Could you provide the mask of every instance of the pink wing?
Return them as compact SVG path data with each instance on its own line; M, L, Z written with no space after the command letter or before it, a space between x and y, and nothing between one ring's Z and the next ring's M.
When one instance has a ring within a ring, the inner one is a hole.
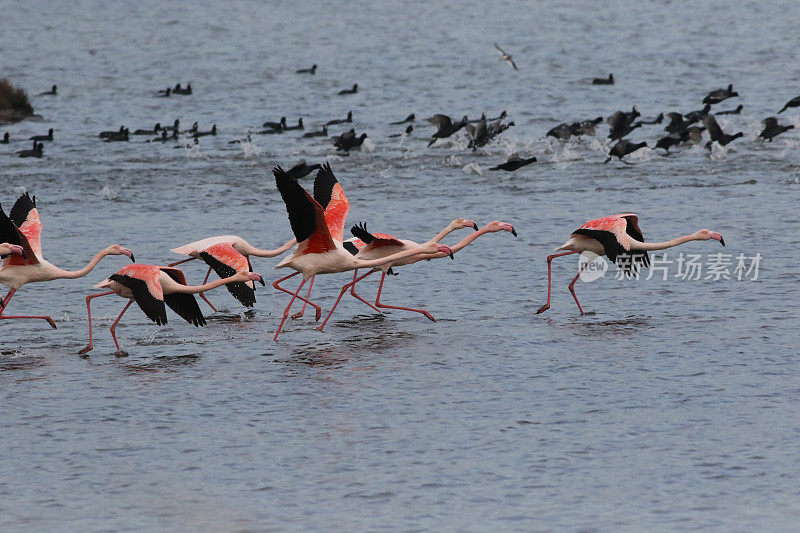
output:
M350 207L349 201L347 199L340 184L336 183L331 192L331 199L327 207L324 212L325 216L325 220L330 232L332 238L343 242L343 237L344 227Z

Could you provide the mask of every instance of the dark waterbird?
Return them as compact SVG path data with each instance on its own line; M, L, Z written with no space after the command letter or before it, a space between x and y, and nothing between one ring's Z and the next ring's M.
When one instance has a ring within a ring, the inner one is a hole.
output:
M597 85L612 85L615 83L613 75L613 73L609 73L608 78L594 78L592 82L592 84Z
M39 96L50 95L58 95L57 89L57 85L53 85L49 91L44 91L46 92L39 93Z
M733 91L733 85L729 84L727 88L723 89L719 89L711 91L702 101L705 104L711 105L719 103L729 98L734 97L739 97L738 92Z
M664 113L659 113L658 117L637 121L641 124L644 125L648 125L661 124L664 118Z
M180 132L180 120L176 118L172 126L163 126L162 129L167 131Z
M631 125L636 118L641 116L635 105L633 106L631 112L617 111L607 118L606 121L610 126L612 130L622 128Z
M625 140L621 140L612 147L607 158L604 162L608 164L615 155L622 162L627 164L627 162L623 161L623 157L640 149L647 146L647 142L635 143Z
M240 144L245 142L249 143L252 142L251 134L249 131L248 133L244 138L240 139L235 139L228 142L228 144Z
M711 149L712 142L716 142L722 146L725 146L734 140L745 135L741 131L731 135L724 133L713 115L709 114L703 119L705 127L709 134L711 139L705 146L707 149Z
M635 129L642 126L642 122L637 122L633 124L625 123L620 123L617 127L613 127L609 133L608 138L615 140L621 139L628 135Z
M409 115L404 119L405 120L392 122L391 121L390 125L398 125L415 121L415 114L413 113Z
M694 120L685 120L682 114L678 112L671 112L666 115L669 119L669 123L665 126L664 130L670 133L677 133L684 130L700 119L699 117Z
M187 83L187 84L186 88L181 88L179 83L172 91L173 94L187 95L191 95L192 94L192 90L191 83Z
M742 103L734 109L722 111L719 111L714 114L718 115L725 115L740 114L743 108L743 107Z
M390 138L395 138L400 137L404 135L409 135L413 132L414 128L413 125L409 125L405 130L405 132L403 133L391 134L387 136Z
M109 138L116 135L120 135L124 133L126 131L126 127L123 125L124 126L120 126L119 130L114 131L114 130L103 131L99 134L99 138Z
M771 142L773 138L795 127L794 125L779 125L777 117L767 117L762 122L763 128L758 137L764 140Z
M329 121L325 123L325 126L336 125L336 124L347 123L352 123L353 119L353 112L349 111L345 119L334 119Z
M568 140L573 134L570 124L566 123L562 123L550 129L546 134L546 136L553 137L560 140Z
M308 165L305 160L302 160L288 170L286 171L286 175L296 180L304 177L316 170L320 170L323 166L320 164L316 164Z
M0 144L9 144L10 139L10 135L9 132L5 132L1 141L0 139Z
M350 131L346 132L335 138L334 137L333 143L336 148L343 151L348 152L353 149L359 148L367 137L367 133L363 133L359 136L356 136L355 130L351 129Z
M168 88L164 90L159 90L159 94L156 96L161 97L170 97L172 89L170 88Z
M599 116L594 119L590 119L581 121L576 121L569 125L569 129L573 135L594 135L597 126L604 120Z
M279 122L270 122L270 121L262 123L262 127L277 130L282 130L286 129L286 116L282 116Z
M198 122L196 120L191 127L187 130L181 133L189 134L192 134L197 133L199 126Z
M29 140L38 141L53 141L53 134L54 132L53 128L50 128L47 135L36 135L29 138Z
M800 107L800 96L797 96L785 104L778 113L780 114L788 108L791 107L793 108Z
M29 157L41 158L43 155L43 143L37 143L35 140L33 143L33 148L29 150L23 150L16 152L17 156L23 158L31 158Z
M293 130L304 130L303 119L299 117L298 124L295 126L284 126L284 130L288 131Z
M427 119L429 122L437 127L437 131L433 134L428 146L431 146L436 140L449 137L465 126L468 122L468 117L464 116L459 122L453 123L449 116L442 114L437 114Z
M340 95L343 95L354 94L358 92L358 84L354 84L352 88L350 89L345 89L341 90L336 94Z
M104 140L106 142L122 142L129 141L129 131L126 127L125 129L119 132L114 132L110 135L105 137Z
M168 136L166 129L161 129L161 136L151 139L146 140L147 143L154 142L166 142L169 140L173 139L177 140L177 133L173 132L173 136Z
M711 108L711 104L707 104L700 110L696 110L688 113L684 115L684 119L689 122L689 124L703 120L710 112Z
M537 161L536 156L524 159L520 158L517 154L512 154L506 162L490 168L491 171L503 170L508 172L512 172L517 170L522 167Z
M694 126L689 127L674 133L670 133L657 141L656 148L661 148L668 152L671 147L684 143L699 143L702 139L702 133L705 129L704 127Z
M156 123L153 129L151 130L142 129L138 129L134 131L133 135L156 135L160 132L162 128L160 123Z
M296 73L301 74L308 74L315 75L315 73L317 68L317 64L313 64L311 68L300 69L296 70Z
M217 134L217 125L213 123L211 130L204 132L196 131L193 136L196 139L200 137L212 135L210 136L216 136Z
M311 132L304 133L302 137L306 138L317 137L327 137L328 133L327 128L327 126L323 126L321 131Z

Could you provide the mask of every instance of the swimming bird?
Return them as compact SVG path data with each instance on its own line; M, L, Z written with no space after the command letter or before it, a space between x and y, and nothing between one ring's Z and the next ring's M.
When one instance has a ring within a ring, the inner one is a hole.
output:
M293 130L302 130L304 129L303 120L302 118L299 118L298 123L296 126L284 126L284 130L288 131Z
M367 259L383 257L417 244L412 241L398 239L386 234L372 234L366 231L366 224L355 226L350 230L359 236L349 243L358 250L356 257ZM384 281L387 274L391 274L394 268L426 260L448 257L447 253L440 252L432 255L416 255L371 269L368 273L358 277L358 270L354 271L354 280L341 288L339 299L349 287L351 295L370 306L371 304L355 293L355 284L376 271L383 271L375 301L375 307L404 310L421 313L432 321L437 321L427 310L396 306L385 304L380 301L380 297ZM468 245L481 235L502 231L507 231L516 237L517 233L511 224L495 221L487 225L479 230L475 222L467 219L455 219L441 232L428 242L437 242L453 231L463 228L472 228L476 231L463 239L455 245L449 248L453 255ZM322 329L338 303L338 299L323 323L318 329Z
M632 124L628 123L621 123L617 126L612 128L609 133L608 138L614 140L618 140L623 138L631 133L635 129L642 126L641 122L637 122Z
M270 121L262 123L262 127L266 128L270 128L276 130L282 130L286 129L286 116L282 116L279 122L270 122Z
M773 138L795 127L794 125L779 125L777 117L767 117L762 122L763 128L758 137L764 140L771 142Z
M614 113L606 119L607 122L612 129L628 124L632 124L635 119L640 116L640 113L634 104L630 112L626 112L619 110Z
M58 95L57 89L57 85L53 85L49 91L44 91L46 92L39 93L39 96L50 95Z
M104 139L124 134L127 128L123 125L124 126L120 126L119 130L109 130L100 132L99 137Z
M566 140L570 139L573 134L573 130L568 123L562 123L550 129L546 134L546 136L553 137L560 140Z
M104 138L105 142L110 142L129 141L129 131L127 128L123 128L121 132L113 132L109 135Z
M180 264L196 259L200 259L210 266L203 282L205 285L212 270L222 278L227 277L236 272L249 272L253 270L250 261L251 256L269 258L279 256L296 244L296 240L292 239L277 249L271 250L260 249L251 245L241 237L233 235L222 235L199 240L170 250L181 255L190 255L188 259L170 263L168 267L174 267ZM234 283L226 285L229 292L246 307L252 307L255 302L254 283ZM199 292L200 297L216 312L217 310L206 297L203 292Z
M415 121L415 114L413 113L409 115L403 120L399 121L391 122L390 125L398 125Z
M703 229L692 234L664 242L654 243L646 243L638 224L638 216L634 214L618 214L589 221L571 234L569 240L555 251L567 250L568 251L547 256L548 281L547 302L537 310L537 314L546 311L550 306L551 280L551 262L555 258L578 253L589 252L598 256L607 256L610 261L615 264L629 277L638 275L640 268L649 266L650 262L647 252L671 248L694 240L718 240L724 247L725 243L720 233ZM591 261L587 261L580 268L578 273L568 286L582 315L585 315L574 291L574 285L583 270Z
M589 119L581 121L576 121L569 125L570 132L574 135L594 135L598 125L603 122L603 117L597 117L594 119Z
M427 120L437 127L437 131L432 135L428 146L431 146L438 139L448 138L468 124L468 118L466 115L459 121L454 124L449 116L442 114L437 114Z
M339 136L333 139L333 143L337 150L348 152L361 146L367 137L366 132L357 137L353 128L350 131L343 133Z
M187 130L183 131L182 133L188 134L192 134L197 133L198 129L199 129L199 125L197 121L195 121L191 127Z
M719 89L711 91L703 100L702 103L710 105L716 104L725 100L729 98L739 96L738 92L733 91L733 85L730 83L726 89Z
M306 138L317 137L327 137L328 133L327 128L328 127L324 125L320 131L312 132L308 132L303 134L302 137Z
M305 160L300 160L299 162L289 169L286 173L288 176L296 180L304 177L316 170L322 170L322 164L316 164L308 165Z
M677 133L685 129L698 120L698 119L691 121L685 120L682 114L678 112L670 112L665 115L670 119L669 123L665 126L664 131L667 131L669 133Z
M47 321L55 330L56 324L50 316L11 316L3 315L12 296L26 283L51 281L58 279L73 279L85 276L107 255L126 255L133 261L135 260L131 251L118 245L109 246L96 255L84 268L74 271L65 271L46 261L42 255L41 240L42 226L35 202L36 198L31 196L26 192L19 197L7 216L0 206L0 242L17 245L23 248L23 254L15 254L5 258L0 267L0 282L11 290L0 303L0 320L27 318L41 319Z
M9 144L10 138L10 136L9 132L5 132L3 136L2 140L0 140L0 144Z
M134 131L133 135L158 135L162 128L160 122L155 124L154 128L151 130L142 129L138 129Z
M350 89L345 89L341 90L336 94L341 95L354 94L358 92L358 84L354 84L352 88Z
M159 97L170 97L172 89L171 88L167 88L167 89L163 91L159 91L159 94L156 96Z
M173 139L177 140L177 137L175 133L173 133L173 136L169 137L167 133L166 129L162 129L161 132L161 136L155 138L149 139L145 141L146 143L155 142L166 142L169 140Z
M194 138L196 139L200 137L207 136L216 136L217 134L217 125L213 123L211 130L205 132L201 132L197 131L194 134Z
M293 295L284 311L282 320L273 340L277 339L288 316L290 308L306 281L319 273L333 273L349 271L358 268L370 268L417 254L444 252L449 253L450 249L437 243L431 243L380 259L372 260L358 259L345 249L342 243L340 228L343 224L349 205L342 189L327 162L318 173L315 182L315 193L318 181L323 189L331 191L331 201L342 207L330 216L337 217L336 221L328 219L321 204L278 166L273 169L277 187L286 205L287 211L292 229L299 244L292 254L281 261L276 268L290 268L297 271L272 283L274 288ZM292 293L278 284L298 274L302 274L303 279L296 291ZM332 225L335 229L333 233L329 229Z
M190 95L192 94L192 90L191 83L187 83L187 85L185 89L180 87L180 83L173 89L172 93L175 94L186 95Z
M116 327L123 315L135 300L147 317L158 325L167 324L167 318L165 304L185 320L197 327L206 325L206 321L193 295L213 289L222 285L251 283L255 281L262 281L261 276L256 273L239 271L223 279L216 280L199 286L189 286L181 269L155 265L135 264L124 267L94 287L108 289L108 291L91 295L86 297L87 311L89 323L89 344L78 353L85 354L93 349L92 323L90 303L93 298L114 294L129 300L110 328L111 334L117 348L116 355L126 355L120 346L115 334Z
M500 55L499 61L504 61L510 65L515 71L519 69L518 68L511 55L506 52L496 43L494 43L494 46Z
M37 158L43 158L43 149L44 145L40 142L33 141L33 145L32 149L28 150L23 150L15 152L17 156L23 158L28 158L32 157Z
M246 136L244 138L240 139L235 139L228 142L228 144L239 144L247 142L248 143L252 142L251 132L248 132Z
M53 135L54 131L53 128L50 128L47 135L38 135L32 136L28 139L30 140L37 141L53 141Z
M490 170L496 171L497 170L503 170L508 172L512 172L517 170L522 167L537 161L537 159L535 156L528 158L524 159L520 158L517 154L512 154L506 162L490 168Z
M325 123L325 126L327 126L344 123L351 123L353 120L353 112L349 111L345 119L334 119L329 121Z
M479 146L483 146L488 142L489 138L487 122L484 114L484 118L479 122L477 126L474 126L468 123L464 127L470 138L469 147L473 148L473 152Z
M684 115L684 119L690 124L697 122L704 119L709 113L711 109L711 104L707 104L700 110L696 110L688 113Z
M180 120L176 118L172 126L163 126L162 129L167 131L180 132Z
M705 127L693 126L689 127L674 133L670 133L657 141L656 148L661 148L668 152L669 148L684 143L691 143L696 144L702 141L702 133L705 129Z
M597 85L612 85L615 83L613 75L613 73L609 73L608 78L594 78L592 82L592 84Z
M716 115L725 115L740 114L743 108L743 104L739 104L735 109L722 111L718 111L714 114Z
M410 125L406 128L404 133L392 134L388 135L389 138L395 138L400 137L404 135L410 135L414 130L414 129L413 125Z
M704 119L704 124L709 134L711 139L705 146L709 150L713 142L716 142L722 146L725 146L734 140L745 135L741 131L731 135L724 133L720 126L718 124L713 114L709 114Z
M780 114L788 108L790 107L794 108L796 107L800 107L800 96L797 96L786 103L781 109L778 113Z
M647 146L647 142L635 143L625 140L619 140L610 150L608 156L604 163L609 163L615 155L621 162L628 163L623 161L623 157L638 150L639 149Z
M317 64L312 64L314 65L310 68L300 69L296 70L296 73L305 73L313 75L315 75L316 70L317 68Z

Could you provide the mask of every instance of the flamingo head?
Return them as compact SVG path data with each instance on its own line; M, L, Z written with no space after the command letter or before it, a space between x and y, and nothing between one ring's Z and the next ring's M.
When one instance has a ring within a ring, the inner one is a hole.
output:
M107 247L107 251L109 255L124 255L128 256L131 260L131 262L135 262L134 256L131 250L123 247L118 244Z
M434 242L429 242L421 245L422 250L421 254L432 254L443 253L447 255L452 259L454 259L453 253L451 249L447 246Z
M25 258L25 253L23 247L15 244L3 243L0 246L0 257L5 257L9 255L16 254L20 255Z
M451 223L451 227L454 229L472 228L476 231L478 230L478 226L475 221L467 219L457 218L459 219L454 219Z
M246 274L249 281L255 282L256 281L260 282L265 287L265 283L260 274L252 272L247 272Z
M513 236L517 237L517 233L512 225L508 223L497 221L493 221L485 227L486 231L489 232L507 231L513 235Z
M719 241L725 247L725 242L721 234L717 232L711 231L707 229L701 229L694 234L695 240L711 240L711 239Z

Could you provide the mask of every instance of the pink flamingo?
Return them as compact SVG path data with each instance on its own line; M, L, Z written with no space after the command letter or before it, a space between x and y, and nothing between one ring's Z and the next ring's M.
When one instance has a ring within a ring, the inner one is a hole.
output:
M380 259L368 260L357 258L345 249L341 240L333 237L330 228L332 220L326 216L323 206L278 166L273 170L277 186L286 205L291 226L299 244L292 254L281 261L275 268L287 267L294 269L295 273L274 282L272 286L293 296L284 311L282 320L273 340L277 340L293 303L306 281L316 274L345 272L359 268L370 268L417 254L433 254L440 252L450 254L450 248L433 242ZM329 165L325 164L317 175L316 181L335 182L336 186L330 188L334 193L343 196ZM282 281L298 274L303 274L303 280L296 291L292 293L278 285ZM318 186L315 180L315 193ZM341 220L342 226L344 221L343 216ZM334 221L334 225L340 222Z
M27 283L51 281L58 279L73 279L85 276L107 255L127 255L133 262L134 258L131 251L118 245L109 246L97 254L84 268L74 271L62 270L43 259L41 245L42 224L35 203L35 195L32 199L26 191L15 203L9 215L6 215L0 206L0 241L23 248L23 253L13 253L4 259L0 271L0 282L10 288L10 292L0 302L0 320L29 318L46 320L55 330L56 324L50 316L7 316L3 315L10 300L17 290Z
M225 284L261 281L260 275L255 273L239 271L228 277L197 286L188 286L184 274L180 269L162 266L136 264L128 265L95 286L95 288L108 288L108 291L88 296L86 300L89 323L89 344L78 353L84 354L93 349L93 339L90 300L99 297L113 294L130 299L110 328L117 350L117 355L124 355L115 334L116 326L131 304L135 301L149 319L159 325L167 324L165 304L188 322L198 327L207 324L197 303L192 295L210 290Z
M203 282L207 282L212 269L222 278L227 277L236 272L249 272L253 270L249 260L249 256L264 257L275 257L285 252L296 244L296 240L292 239L280 247L274 250L265 250L254 247L242 238L234 235L226 235L208 238L193 242L170 250L176 253L184 255L196 254L190 258L168 264L172 267L199 258L210 266ZM229 292L246 307L251 307L255 304L254 283L231 283L226 285ZM202 292L198 295L217 313L215 307Z
M537 310L537 314L546 311L550 306L551 282L551 263L554 258L588 251L600 256L605 255L629 276L638 272L640 268L649 265L648 251L667 249L695 240L717 240L725 247L725 243L720 233L704 229L699 230L693 234L677 238L669 241L656 243L645 243L642 233L638 225L638 216L634 214L618 214L589 221L570 235L570 239L556 250L570 250L566 252L552 255L546 258L548 270L548 285L547 302ZM583 270L589 263L588 261L580 268L578 273L568 286L579 308L582 317L584 314L574 290L574 285Z
M366 259L376 259L419 245L411 241L398 239L386 234L369 234L365 224L361 226L352 226L351 231L357 238L345 244L352 244L358 251L356 257ZM379 300L386 275L395 267L411 264L424 260L446 257L447 254L438 253L431 255L420 255L408 257L374 268L358 278L356 269L353 281L343 287L337 300L325 320L318 329L322 329L332 314L343 294L349 286L351 295L369 305L365 300L355 293L355 284L376 271L383 271L375 302L376 307L411 311L420 313L435 322L435 318L426 310L384 304ZM506 230L516 237L517 233L511 224L495 221L479 229L474 221L465 219L455 219L441 232L429 242L437 241L453 231L463 228L471 227L477 230L449 249L455 254L482 235Z

